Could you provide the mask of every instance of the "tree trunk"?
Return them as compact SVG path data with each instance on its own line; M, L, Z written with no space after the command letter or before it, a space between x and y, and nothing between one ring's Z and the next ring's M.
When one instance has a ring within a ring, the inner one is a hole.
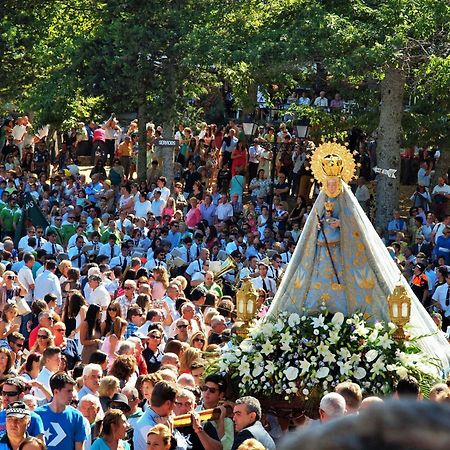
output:
M400 165L401 124L403 112L403 101L405 82L405 76L404 72L394 68L388 68L385 73L385 77L381 85L381 98L380 115L378 131L377 154L377 166L383 169L396 169L396 178L390 178L383 174L379 174L377 178L376 221L376 226L386 230L388 222L392 219L392 214L394 209L398 208L399 202L400 175L399 171Z
M138 117L139 139L139 148L137 164L137 176L139 181L146 180L147 178L147 141L146 124L146 120L145 105L141 104L138 108Z

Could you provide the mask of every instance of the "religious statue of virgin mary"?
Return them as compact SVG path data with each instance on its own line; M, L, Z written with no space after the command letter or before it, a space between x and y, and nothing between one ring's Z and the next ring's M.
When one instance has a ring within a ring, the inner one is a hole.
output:
M400 284L404 286L412 301L410 323L412 335L431 335L417 342L425 352L440 359L445 367L450 367L450 346L443 333L438 330L432 319L412 291L361 207L347 184L353 178L356 166L353 157L346 147L333 142L327 142L317 147L311 158L311 169L314 176L321 186L321 191L309 215L283 279L266 317L275 317L282 311L298 312L302 315L317 312L320 306L324 303L330 312L342 312L346 317L361 311L369 321L390 321L387 299L393 292L396 285Z

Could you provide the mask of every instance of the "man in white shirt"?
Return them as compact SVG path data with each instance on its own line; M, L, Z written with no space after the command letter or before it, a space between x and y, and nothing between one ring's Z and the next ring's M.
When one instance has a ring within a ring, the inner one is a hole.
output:
M67 248L68 246L68 250L76 245L76 240L79 236L83 238L83 244L89 243L88 242L88 240L86 236L84 236L84 230L83 226L79 225L76 228L76 234L75 234L69 238Z
M151 203L151 211L156 218L159 219L162 217L162 213L164 208L165 208L166 203L161 197L161 192L157 190L155 190L153 199Z
M108 239L108 243L104 244L100 249L98 255L104 255L111 259L112 259L120 254L120 249L119 245L116 244L117 237L113 234L111 234Z
M185 272L185 277L188 276L188 281L192 278L194 274L198 272L202 272L204 269L203 267L206 262L210 263L209 262L209 250L205 248L200 251L199 258L191 262L187 268Z
M76 241L74 247L69 248L68 254L69 258L72 263L72 267L78 268L80 270L88 261L87 257L85 253L82 249L85 243L83 236L77 236Z
M233 209L232 204L228 202L228 198L226 194L225 194L220 198L219 203L218 207L217 205L216 213L217 219L220 221L226 221L232 218L233 216Z
M32 268L35 262L35 257L31 254L28 253L23 256L24 266L18 271L18 279L20 282L28 291L24 298L27 303L31 304L33 300L33 296L34 292L35 284L31 268Z
M87 298L88 304L95 304L101 307L102 314L102 320L106 320L106 314L107 308L111 301L111 297L109 293L103 284L102 279L100 275L95 274L88 277L88 284L91 290L91 292Z
M48 260L45 265L45 270L39 275L37 277L35 281L34 298L37 299L43 299L47 293L51 293L55 294L57 298L56 303L59 308L63 307L62 306L62 299L61 286L58 278L55 274L57 267L56 261L52 260Z
M55 257L60 253L64 251L62 246L57 243L57 235L55 231L54 230L50 230L47 235L48 240L42 247L42 249L46 251L48 255L52 255Z
M158 178L157 182L157 186L152 193L151 196L150 200L151 200L155 197L155 193L159 191L161 194L161 199L166 203L168 202L167 201L170 196L170 191L166 186L167 182L166 178L162 176Z
M450 274L447 272L446 279L446 284L437 287L432 297L435 305L439 308L442 313L443 317L443 330L445 331L450 324Z
M450 186L446 184L443 177L438 177L438 184L433 188L432 193L432 198L434 203L435 209L435 213L439 218L443 216L446 212L447 208L447 203L450 198Z
M130 251L127 243L122 243L121 248L121 255L118 256L111 259L109 265L112 270L115 267L120 266L122 269L122 273L131 262L131 258L129 255Z
M27 234L20 239L18 245L18 250L23 250L27 245L28 247L28 239L32 237L35 237L36 233L35 227L33 226L29 226L31 227L27 228Z
M328 100L325 96L325 91L320 91L319 96L315 99L314 104L314 106L316 106L324 108L328 108Z
M267 276L268 267L265 263L261 262L258 265L260 275L252 280L252 283L256 289L264 289L268 295L268 296L273 297L277 290L275 281Z
M12 135L14 139L14 144L18 146L21 151L22 148L24 139L26 132L26 127L23 123L23 119L22 117L18 117L15 125L12 130Z
M139 194L139 201L135 202L134 207L135 216L141 218L143 217L146 218L148 213L152 211L152 203L148 200L146 198L145 193L141 192Z
M60 347L50 346L45 349L43 353L42 360L43 366L36 379L36 381L42 383L50 392L50 379L54 373L58 372L60 367L62 358L61 353ZM37 388L33 388L31 393L37 398L38 402L42 403L46 400L44 395L41 390ZM40 334L41 332L38 332L38 340ZM45 334L42 331L42 336Z

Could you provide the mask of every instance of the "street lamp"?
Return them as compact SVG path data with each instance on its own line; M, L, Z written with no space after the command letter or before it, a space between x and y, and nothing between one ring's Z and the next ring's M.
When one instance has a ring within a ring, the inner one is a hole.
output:
M250 121L248 122L243 122L242 124L244 133L247 138L250 138L255 135L258 125L254 122Z
M396 285L392 294L387 297L390 319L397 327L393 335L394 339L403 341L407 339L404 330L404 326L410 321L411 307L411 300L404 286L400 284Z
M308 135L308 125L296 125L295 128L296 128L296 132L297 138L301 138L305 139Z

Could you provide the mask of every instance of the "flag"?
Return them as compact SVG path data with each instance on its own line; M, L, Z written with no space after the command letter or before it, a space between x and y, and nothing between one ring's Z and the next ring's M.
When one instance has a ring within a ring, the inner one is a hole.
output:
M49 225L49 224L43 213L30 193L25 193L24 203L22 209L22 213L18 224L17 224L14 241L16 248L21 238L26 234L27 228L32 225L36 227L37 226L42 226L45 230Z

